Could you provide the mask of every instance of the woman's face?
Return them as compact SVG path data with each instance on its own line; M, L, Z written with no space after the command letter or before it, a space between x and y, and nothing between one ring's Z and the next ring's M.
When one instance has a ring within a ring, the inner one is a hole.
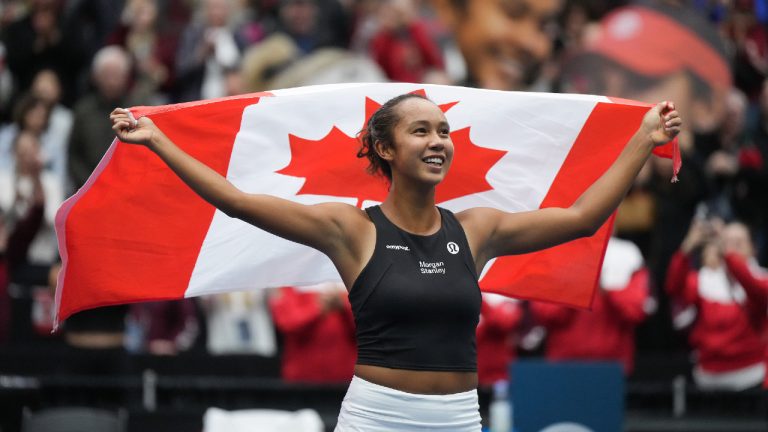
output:
M61 93L61 87L60 82L56 73L49 69L46 69L39 72L35 77L32 86L32 91L36 96L41 98L51 105L55 105L59 101Z
M131 24L134 29L139 30L150 30L154 27L157 17L157 6L153 0L134 0L134 18Z
M24 124L24 129L35 134L41 134L45 129L47 124L49 112L48 108L44 103L40 102L30 109L25 115L23 120Z
M450 135L450 129L444 114L438 106L427 100L414 98L405 100L395 107L398 112L400 119L393 129L394 142L392 147L387 150L384 156L392 169L393 180L401 176L423 181L435 185L442 181L447 173L453 157L454 148Z

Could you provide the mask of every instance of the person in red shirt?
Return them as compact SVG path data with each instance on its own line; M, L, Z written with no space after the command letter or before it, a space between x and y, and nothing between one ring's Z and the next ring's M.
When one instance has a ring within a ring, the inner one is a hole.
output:
M351 380L356 359L356 344L354 334L355 327L351 308L344 288L338 284L325 284L307 288L282 287L269 300L270 309L278 332L283 335L283 349L281 363L281 375L284 380L295 382L313 382L320 383L347 382Z
M667 275L666 290L673 299L684 306L693 305L696 309L696 317L690 330L689 343L696 353L696 364L693 371L693 379L700 388L712 390L740 390L756 386L764 381L766 367L763 362L766 348L766 308L768 304L766 292L753 282L759 277L765 278L767 273L757 265L748 228L740 223L732 223L725 226L720 233L712 229L712 223L698 218L693 223L679 250L673 256ZM701 248L701 266L697 271L692 265L692 255ZM727 252L724 260L720 251L720 241Z
M635 348L634 329L646 318L649 301L649 274L638 247L632 242L612 237L609 241L600 277L600 290L596 293L591 310L579 310L557 305L538 302L531 305L535 321L544 326L547 331L545 355L548 360L614 360L622 363L626 375L633 373Z
M508 373L510 364L516 357L516 336L515 331L520 324L522 317L522 309L516 300L490 293L483 293L483 298L479 323L476 330L478 362L478 378L480 386L490 386L499 381L507 381L509 377Z
M439 47L429 34L426 23L418 17L416 7L411 0L385 0L378 7L378 18L380 29L372 38L369 49L370 55L382 69L390 80L404 82L423 82L428 73L444 69L442 54Z
M752 270L754 259L749 260L726 243L724 260L733 277L744 289L748 297L750 297L756 313L762 312L768 316L768 274L761 272L760 277L756 277ZM766 371L768 369L768 343L766 346L764 363ZM764 379L763 387L768 390L768 373L766 373Z

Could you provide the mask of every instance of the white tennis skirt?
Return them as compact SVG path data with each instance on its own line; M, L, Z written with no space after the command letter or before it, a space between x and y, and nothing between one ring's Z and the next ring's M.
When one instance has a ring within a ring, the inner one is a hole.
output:
M447 395L427 395L408 393L372 383L355 376L351 382L342 404L335 432L363 432L417 431L436 430L450 432L477 432L481 430L481 421L477 391L473 390Z

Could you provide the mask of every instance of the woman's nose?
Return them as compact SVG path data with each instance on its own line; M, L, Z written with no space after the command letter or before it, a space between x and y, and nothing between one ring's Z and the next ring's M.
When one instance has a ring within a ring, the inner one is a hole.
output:
M429 148L434 150L435 149L439 150L444 148L445 147L447 138L444 137L437 133L435 133L430 141Z

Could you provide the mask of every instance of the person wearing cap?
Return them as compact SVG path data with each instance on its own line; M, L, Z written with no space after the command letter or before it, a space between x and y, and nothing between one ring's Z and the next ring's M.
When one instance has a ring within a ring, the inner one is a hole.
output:
M724 114L724 101L732 82L725 46L713 26L693 12L681 7L660 5L655 7L638 5L618 8L603 18L597 32L587 43L586 51L566 64L563 81L564 91L622 97L646 102L658 100L660 95L675 100L681 112L691 119L690 127L697 131L709 131L718 125ZM685 138L681 134L681 146Z

